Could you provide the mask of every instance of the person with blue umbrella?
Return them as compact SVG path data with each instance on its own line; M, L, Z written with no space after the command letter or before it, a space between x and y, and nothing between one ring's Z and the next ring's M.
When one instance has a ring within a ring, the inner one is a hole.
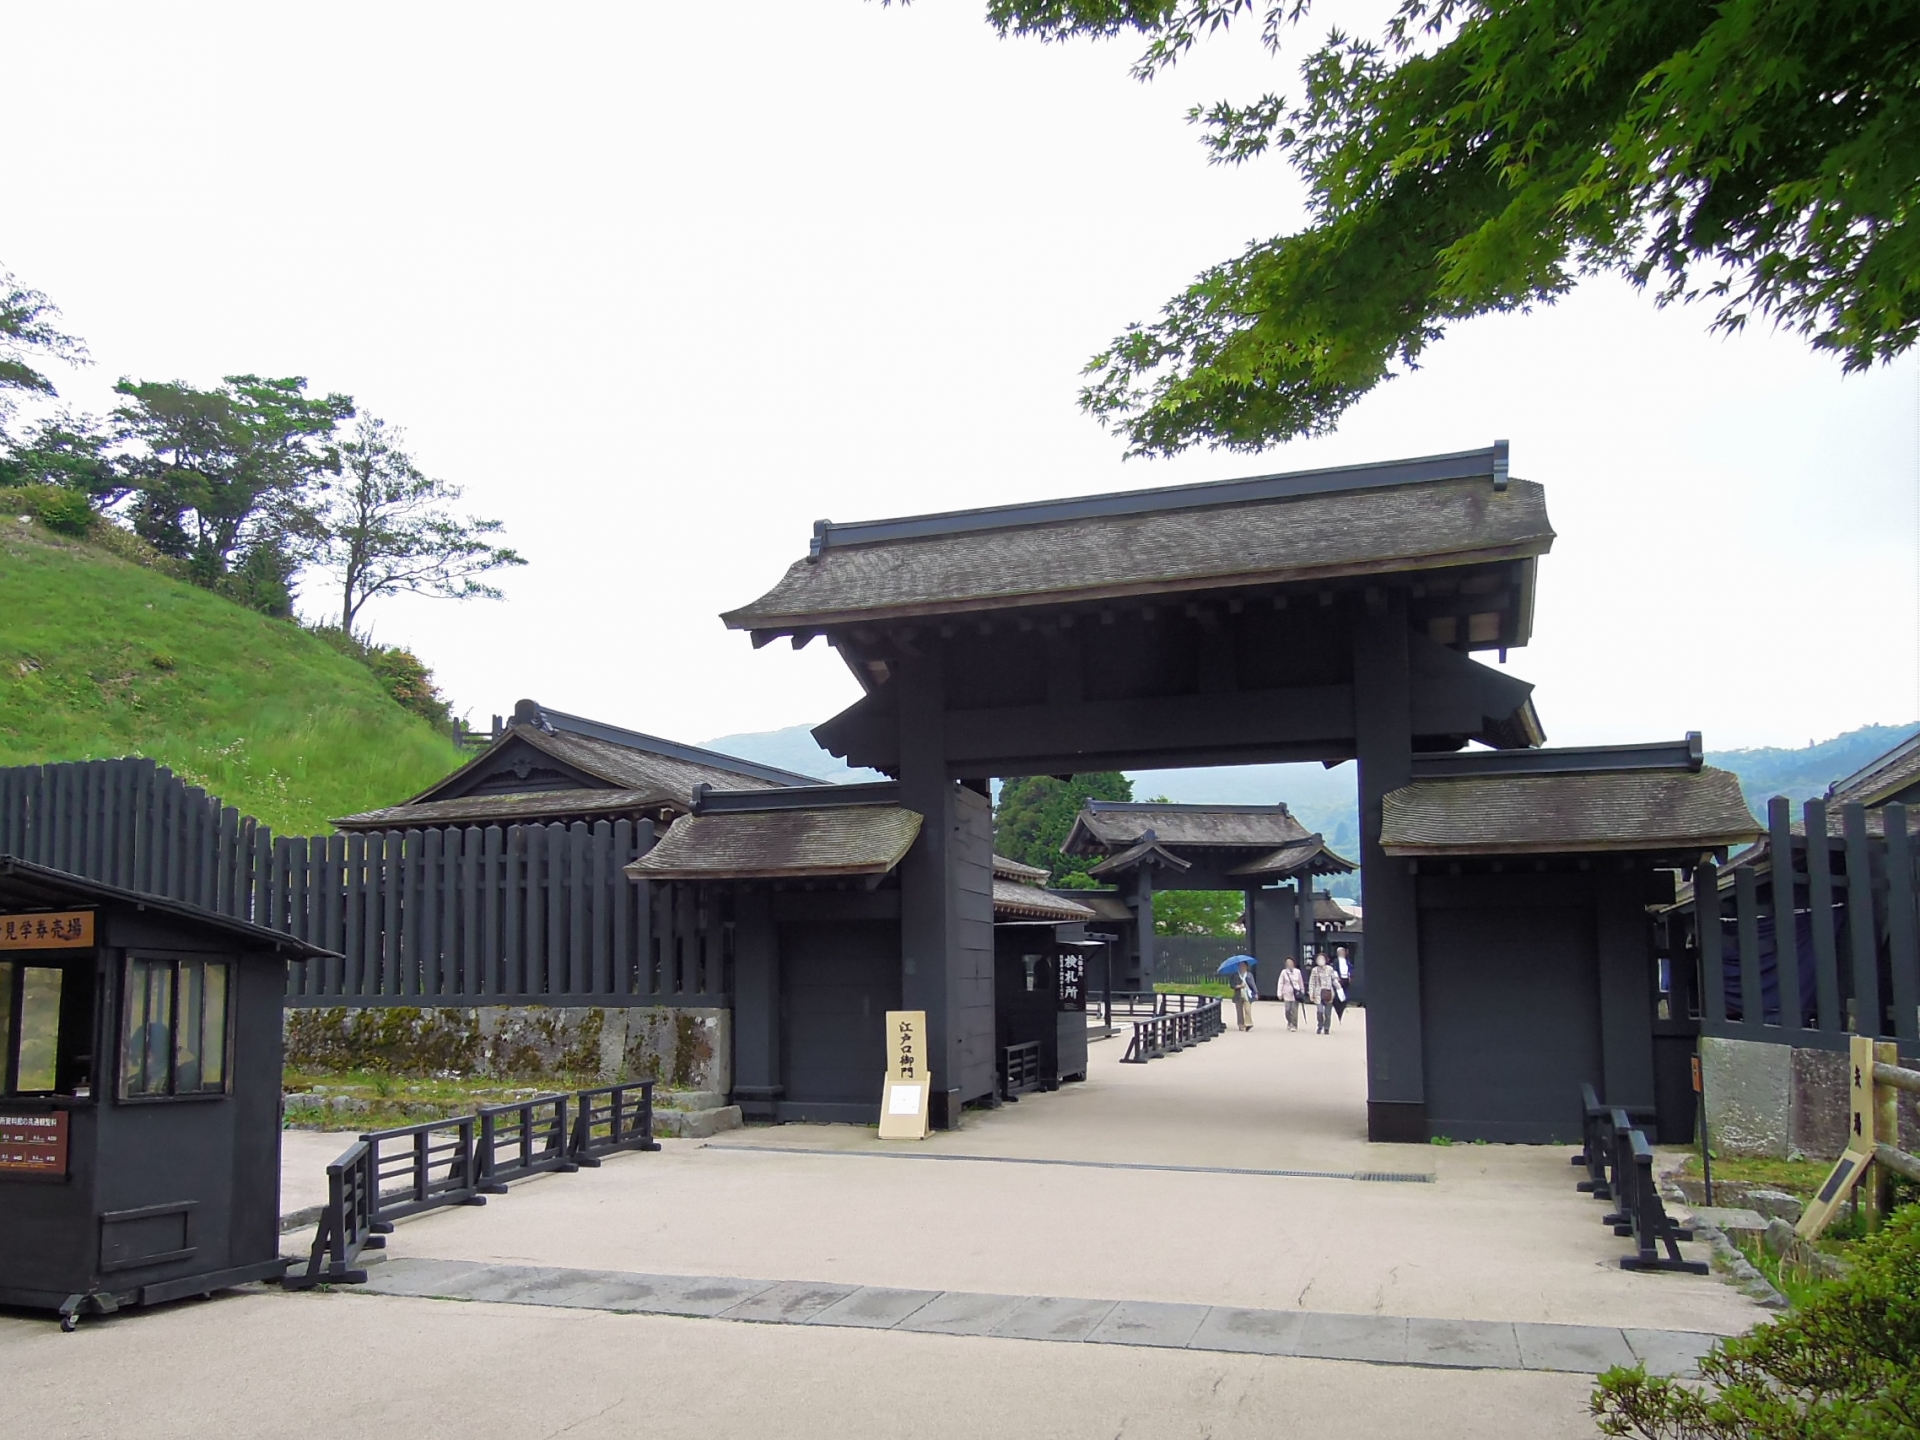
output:
M1238 1029L1244 1031L1252 1029L1252 1004L1257 995L1257 987L1253 971L1257 959L1249 955L1239 954L1230 957L1217 969L1217 975L1231 976Z

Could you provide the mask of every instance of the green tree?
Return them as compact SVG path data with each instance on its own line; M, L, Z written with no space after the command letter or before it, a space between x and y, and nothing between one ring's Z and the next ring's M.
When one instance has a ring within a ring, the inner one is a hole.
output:
M1275 94L1193 110L1215 162L1240 163L1274 150L1288 158L1307 183L1311 223L1301 232L1258 241L1204 272L1150 324L1133 324L1090 362L1081 405L1128 440L1128 454L1171 454L1198 443L1240 451L1330 429L1345 409L1384 380L1407 369L1459 319L1553 302L1584 275L1615 272L1651 289L1658 302L1705 300L1722 331L1768 318L1858 371L1907 350L1920 332L1920 32L1910 0L1403 0L1378 40L1334 34L1304 57L1297 100ZM1053 40L1135 33L1148 41L1134 73L1149 80L1208 35L1252 23L1275 56L1312 0L988 0L988 19L1003 33Z
M1096 883L1084 873L1097 857L1067 857L1060 850L1085 799L1131 800L1132 783L1120 772L1103 772L1062 778L1046 776L1020 777L1003 780L994 814L995 852L1023 864L1048 869L1050 885L1085 888Z
M405 449L403 432L374 417L361 417L354 437L342 447L343 480L332 487L319 517L322 560L343 586L341 629L352 634L361 609L376 596L410 593L457 599L500 597L500 591L480 578L493 570L527 563L516 551L492 543L502 527L500 522L456 515L448 508L462 495L459 487L425 475Z
M1245 897L1241 891L1155 891L1154 898L1155 934L1165 936L1192 935L1222 937L1245 936Z
M0 450L0 486L50 485L81 493L93 504L105 506L123 497L126 492L125 479L112 453L114 437L98 418L64 411L34 422L20 441Z
M202 390L180 382L119 382L115 389L128 400L114 411L117 439L133 447L124 471L133 494L133 529L163 553L185 560L196 582L270 614L289 614L294 575L321 541L315 508L322 477L339 471L340 455L333 436L339 423L355 414L352 399L344 394L307 396L305 379L235 375L216 389Z
M90 363L85 344L58 327L59 308L43 293L25 286L9 271L0 268L0 440L4 440L6 422L14 415L21 395L52 397L58 393L51 379L39 368L49 357L75 366Z

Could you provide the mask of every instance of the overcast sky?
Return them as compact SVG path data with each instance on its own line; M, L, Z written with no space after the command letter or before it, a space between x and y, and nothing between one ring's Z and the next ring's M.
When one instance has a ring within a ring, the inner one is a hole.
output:
M1511 441L1515 474L1544 483L1559 541L1541 568L1535 644L1512 654L1555 742L1633 741L1703 730L1711 747L1794 743L1920 714L1916 668L1916 364L1848 379L1789 336L1708 337L1701 310L1658 310L1622 284L1593 283L1550 311L1471 323L1347 416L1335 437L1244 455L1137 462L1074 406L1080 365L1127 321L1147 318L1203 265L1300 223L1299 188L1283 164L1210 168L1182 115L1192 103L1287 86L1292 77L1247 44L1215 46L1147 87L1127 77L1135 45L1002 43L983 22L984 0L922 0L905 11L859 0L525 5L29 4L0 0L13 135L0 210L0 262L58 301L99 362L63 388L95 407L118 375L213 384L225 373L301 374L407 429L425 467L460 483L533 563L508 577L506 603L386 602L371 613L379 639L413 645L477 723L521 697L685 740L822 720L859 693L831 650L753 649L715 617L765 591L804 549L811 524L1415 455Z

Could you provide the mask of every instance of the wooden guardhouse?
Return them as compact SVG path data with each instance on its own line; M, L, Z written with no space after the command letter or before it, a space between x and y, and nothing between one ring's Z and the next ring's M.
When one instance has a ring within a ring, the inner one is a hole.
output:
M1290 954L1304 963L1316 933L1313 883L1316 877L1351 873L1356 867L1296 820L1287 806L1177 804L1087 800L1061 847L1069 856L1102 857L1087 871L1091 878L1116 886L1134 920L1114 988L1149 991L1157 978L1154 941L1154 894L1164 890L1243 891L1248 922L1248 951L1261 962L1256 971L1263 995L1272 996L1278 972Z
M1048 872L995 854L991 857L995 935L995 1004L1000 1096L1009 1098L1034 1089L1054 1089L1065 1080L1085 1079L1087 1068L1088 951L1104 952L1105 946L1088 944L1084 925L1096 915L1093 908L1071 897L1043 889Z
M1676 1049L1662 1045L1663 1023L1655 1015L1656 975L1652 907L1674 900L1677 869L1759 837L1735 775L1704 765L1698 735L1676 743L1422 757L1414 762L1412 780L1384 796L1381 864L1393 867L1414 885L1423 1001L1418 1051L1430 1134L1454 1139L1537 1143L1579 1140L1579 1113L1567 1100L1587 1082L1611 1105L1658 1118L1661 1132L1679 1137L1690 1129L1692 1094L1685 1076L1691 1041Z
M379 831L556 821L629 819L664 826L690 811L696 787L723 790L820 785L816 778L600 722L521 700L500 735L461 769L403 804L335 819L342 831Z
M186 904L131 892L0 855L0 1261L0 1303L59 1312L69 1330L81 1316L186 1297L279 1275L281 1014L288 960L325 954L304 942Z

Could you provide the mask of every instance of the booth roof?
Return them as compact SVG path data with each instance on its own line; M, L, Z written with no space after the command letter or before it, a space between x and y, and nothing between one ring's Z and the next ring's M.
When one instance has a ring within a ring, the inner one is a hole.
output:
M1047 869L1018 862L996 853L991 858L994 877L1029 884L1044 882L1050 875Z
M1292 475L1279 475L845 525L819 522L811 549L765 596L722 617L730 627L774 634L805 628L1197 590L1410 571L1539 556L1553 541L1540 485L1507 478L1505 447Z
M625 869L632 878L659 880L783 879L884 875L900 862L918 834L923 818L916 812L892 805L838 805L685 816L675 821L657 846Z
M229 917L193 904L133 891L0 853L0 907L40 907L107 902L126 904L197 924L245 943L251 949L269 949L298 958L326 957L335 953L292 936Z
M1110 852L1138 845L1151 832L1161 846L1272 849L1313 838L1284 805L1264 806L1165 804L1087 800L1061 848L1068 854Z
M1837 815L1839 804L1858 803L1871 807L1885 804L1906 790L1920 784L1920 732L1915 733L1859 770L1833 786L1829 798L1833 807L1829 815Z
M1003 879L996 877L993 882L993 906L997 918L1004 916L1064 923L1084 921L1095 917L1096 911L1088 905L1053 894L1036 886Z
M1761 835L1732 772L1704 767L1696 771L1681 769L1588 770L1583 772L1491 774L1417 780L1384 796L1382 848L1390 856L1467 856L1532 853L1701 851L1749 843Z

